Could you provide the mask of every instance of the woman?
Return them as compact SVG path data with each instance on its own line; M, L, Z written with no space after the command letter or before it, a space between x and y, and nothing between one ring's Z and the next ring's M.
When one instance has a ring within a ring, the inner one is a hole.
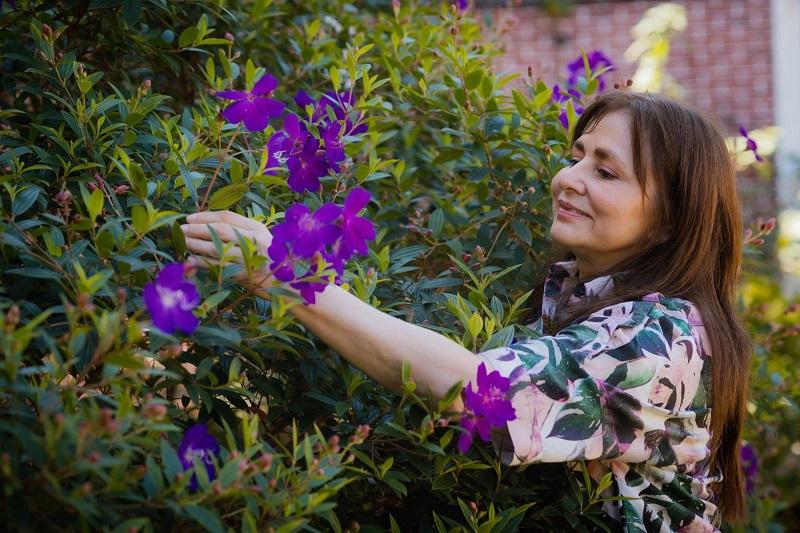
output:
M552 181L553 213L551 233L557 258L535 295L543 294L535 307L542 336L477 355L437 333L382 313L332 284L312 304L292 307L293 316L343 356L382 384L399 391L401 362L409 361L416 381L440 398L455 381L474 382L481 362L511 379L516 418L494 434L495 447L508 464L586 460L595 478L611 471L614 481L613 494L631 498L605 503L606 513L630 531L714 530L721 517L734 521L743 518L745 507L739 441L747 397L750 344L735 315L735 292L742 251L742 225L732 161L719 130L693 110L662 96L613 91L602 94L585 110L576 127L570 163ZM237 231L267 246L272 236L263 225L227 211L189 215L184 229L189 250L211 258L217 256L207 228L212 225L223 241L235 242Z

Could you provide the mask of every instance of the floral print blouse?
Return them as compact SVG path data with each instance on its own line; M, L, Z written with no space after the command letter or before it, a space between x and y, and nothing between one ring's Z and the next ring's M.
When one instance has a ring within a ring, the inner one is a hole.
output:
M606 307L550 336L542 336L542 318L532 328L540 335L478 354L490 368L511 379L511 399L517 418L507 423L507 431L496 431L492 440L503 462L514 465L536 462L566 462L586 460L589 472L597 479L611 471L614 482L607 495L631 498L604 502L604 510L626 532L715 531L719 517L707 485L722 479L709 473L710 409L706 398L710 387L709 343L697 309L689 301L652 292L639 301L629 301ZM553 319L557 299L578 275L575 260L552 264L544 289L542 317ZM609 275L574 285L567 305L606 295L614 283Z

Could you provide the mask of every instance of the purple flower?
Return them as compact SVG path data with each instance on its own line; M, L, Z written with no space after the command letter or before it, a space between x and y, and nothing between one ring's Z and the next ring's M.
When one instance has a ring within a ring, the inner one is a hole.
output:
M462 392L462 397L464 401L464 413L459 424L466 432L459 437L458 448L462 453L466 453L471 445L475 431L484 442L489 442L491 427L502 427L508 422L516 418L516 414L508 395L510 384L510 379L502 376L498 370L487 374L485 362L478 367L477 382L477 390L473 391L473 383L469 383Z
M194 465L195 459L200 459L201 464L205 466L209 480L214 480L216 476L213 457L219 454L220 449L216 438L208 432L208 427L204 424L200 423L193 426L186 431L178 449L178 455L184 471L193 469ZM193 474L189 484L189 490L194 491L198 490L198 483L196 474Z
M355 98L352 92L337 93L332 91L329 91L321 96L311 120L315 122L322 120L327 124L344 121L343 135L355 135L367 131L367 124L362 124L354 125L348 114L355 104ZM331 118L331 113L333 116L333 121Z
M742 461L746 484L746 490L749 495L753 492L755 485L755 479L759 470L759 466L758 457L754 448L750 443L744 443L740 448L740 457Z
M593 72L603 67L610 67L610 70L615 70L614 64L611 61L604 53L599 50L595 50L586 55L590 70ZM582 56L579 56L567 65L567 69L569 74L568 81L569 88L572 88L576 86L579 77L585 74L585 70ZM602 74L598 78L600 92L605 89L605 81Z
M344 160L346 156L344 152L342 139L343 127L340 123L332 123L323 127L322 132L322 138L325 145L325 150L328 162L337 173L339 169L338 163Z
M288 185L294 191L300 193L306 191L315 192L319 190L321 186L319 178L327 174L329 167L328 163L322 153L318 153L319 147L319 140L309 134L301 151L291 154L288 158L287 164L289 171Z
M222 112L223 117L230 123L239 123L243 121L249 131L261 131L266 128L271 117L279 116L283 112L284 104L269 97L278 85L277 79L269 74L264 74L250 91L221 91L216 93L216 97L236 100Z
M285 212L285 222L273 228L273 239L286 242L291 241L293 251L298 257L310 258L315 254L334 242L342 233L341 228L334 223L340 214L342 208L331 203L325 204L313 213L303 203L296 203Z
M194 284L184 278L184 266L180 263L174 263L165 266L158 274L155 281L147 283L144 288L144 302L156 328L168 334L174 334L178 329L189 335L199 326L199 319L191 312L200 304L200 297Z
M559 116L559 120L565 129L569 127L569 122L566 108L562 108ZM574 105L575 114L580 115L584 112L584 108L578 105Z
M469 0L456 0L456 5L460 13L464 12L468 9L469 5Z
M746 150L752 151L757 161L763 162L763 158L758 152L758 147L756 142L751 138L749 136L748 130L741 126L740 125L739 131L741 135L745 138L746 142Z
M368 204L371 194L363 188L357 187L350 192L345 200L342 216L343 246L342 252L346 254L354 251L362 255L368 255L369 251L367 245L367 241L374 240L376 235L373 224L368 219L356 215Z

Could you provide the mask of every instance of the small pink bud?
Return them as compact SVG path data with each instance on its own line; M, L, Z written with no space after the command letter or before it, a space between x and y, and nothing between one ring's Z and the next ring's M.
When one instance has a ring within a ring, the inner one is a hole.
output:
M49 38L52 37L53 33L52 29L48 24L44 23L43 25L42 23L42 30L43 34Z
M262 471L266 471L270 469L272 465L273 461L273 454L265 453L260 456L258 460L258 465Z
M90 182L88 183L87 184L87 188L91 191L98 189L98 188L97 184Z
M224 38L228 41L232 43L234 42L234 37L230 32L226 32L224 36Z
M123 194L129 191L130 190L130 186L129 186L125 184L117 186L114 190L114 193L118 195Z
M13 328L19 323L21 316L20 308L15 304L10 306L7 312L4 320L7 328Z
M160 403L152 402L148 402L143 409L143 415L149 419L157 421L162 420L166 417L167 413L167 408L164 404Z
M60 204L65 207L71 203L73 197L72 193L68 190L63 190L55 195L55 200Z

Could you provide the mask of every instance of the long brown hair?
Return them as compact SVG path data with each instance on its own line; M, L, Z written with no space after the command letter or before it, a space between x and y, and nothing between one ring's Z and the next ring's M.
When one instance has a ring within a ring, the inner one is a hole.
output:
M602 308L619 302L638 299L648 293L660 292L666 296L685 298L695 304L703 320L710 345L712 368L710 466L713 473L720 470L724 478L715 491L720 512L727 521L741 521L746 515L744 480L739 448L748 395L752 348L748 337L736 314L736 288L742 259L743 229L733 161L720 131L711 120L689 107L661 95L610 90L599 96L584 112L576 125L573 142L611 112L624 111L630 114L635 174L644 191L648 174L652 177L656 190L655 214L651 227L653 238L635 254L603 273L615 275L614 294L581 306L556 306L562 311L547 325L548 333L553 333ZM541 315L542 282L532 298L534 315ZM568 259L566 251L554 246L550 260Z

